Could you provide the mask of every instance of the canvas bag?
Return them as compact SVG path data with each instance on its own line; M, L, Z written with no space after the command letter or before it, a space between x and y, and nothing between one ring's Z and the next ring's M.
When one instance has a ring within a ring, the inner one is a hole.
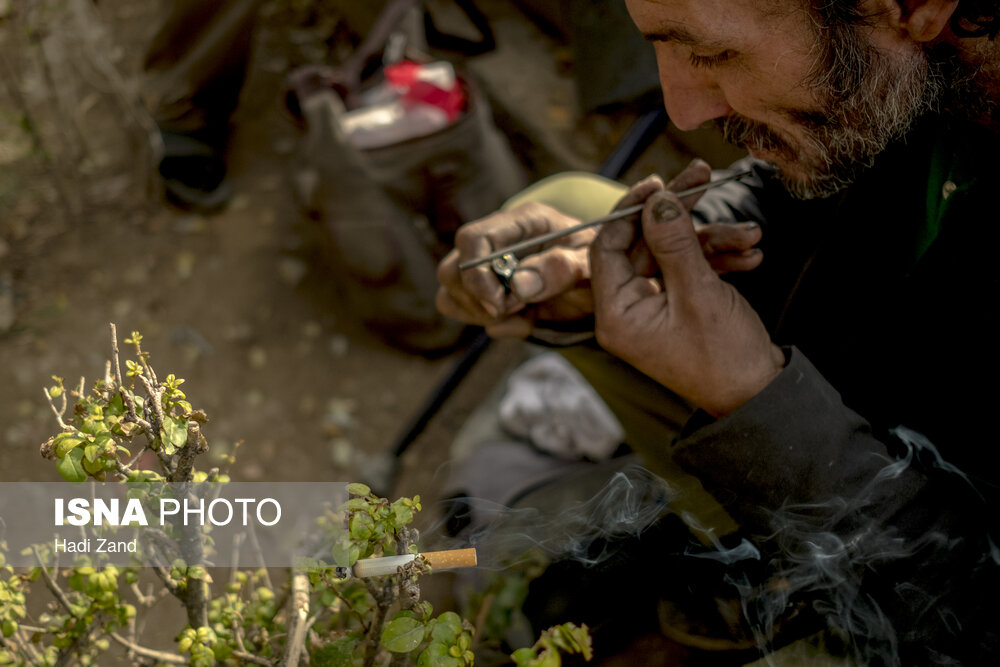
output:
M498 209L505 199L523 187L523 175L507 144L496 128L486 98L471 80L459 75L467 100L466 110L454 123L428 135L371 150L358 150L349 143L338 120L346 110L341 93L323 84L324 76L313 77L315 85L299 82L296 97L306 131L300 146L310 183L300 194L310 216L322 221L328 236L331 263L352 311L373 331L392 344L412 351L433 352L447 349L457 344L465 327L440 315L435 307L437 263L451 247L455 230L464 222L478 219Z

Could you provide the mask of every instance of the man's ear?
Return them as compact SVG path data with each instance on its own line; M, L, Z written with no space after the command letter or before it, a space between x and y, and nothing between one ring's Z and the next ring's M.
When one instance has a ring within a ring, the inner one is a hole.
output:
M942 36L947 30L951 17L957 8L959 0L898 0L901 12L898 19L900 23L899 28L911 39L918 42L930 42Z

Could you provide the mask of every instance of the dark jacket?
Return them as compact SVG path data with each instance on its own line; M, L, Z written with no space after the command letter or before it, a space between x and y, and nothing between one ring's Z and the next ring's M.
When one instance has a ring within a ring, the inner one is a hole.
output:
M752 186L733 185L710 192L697 208L702 219L759 219L764 229L764 264L754 272L732 277L788 356L788 366L768 388L737 411L718 421L698 412L675 443L673 456L718 498L771 559L771 577L782 580L781 593L763 592L752 605L761 623L777 618L788 601L805 597L848 634L868 661L910 664L984 664L998 652L998 553L990 534L997 535L997 437L989 420L997 411L1000 351L996 335L998 221L993 188L1000 184L999 141L981 129L933 117L925 120L900 144L892 147L844 194L825 200L793 201L765 168Z

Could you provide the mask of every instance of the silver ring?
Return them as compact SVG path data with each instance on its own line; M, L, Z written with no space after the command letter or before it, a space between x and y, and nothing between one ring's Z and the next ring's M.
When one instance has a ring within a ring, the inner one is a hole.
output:
M511 293L511 279L519 264L518 259L514 253L505 253L505 254L492 260L491 267L507 294Z

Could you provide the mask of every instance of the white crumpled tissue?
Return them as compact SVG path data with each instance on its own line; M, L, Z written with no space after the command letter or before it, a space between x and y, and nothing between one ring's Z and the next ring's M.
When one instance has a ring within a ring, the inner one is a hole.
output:
M596 392L570 363L557 353L548 352L537 356L518 367L509 377L507 390L500 403L499 418L502 426L515 435L529 439L536 447L557 456L568 458L607 459L624 440L624 430L614 415Z

